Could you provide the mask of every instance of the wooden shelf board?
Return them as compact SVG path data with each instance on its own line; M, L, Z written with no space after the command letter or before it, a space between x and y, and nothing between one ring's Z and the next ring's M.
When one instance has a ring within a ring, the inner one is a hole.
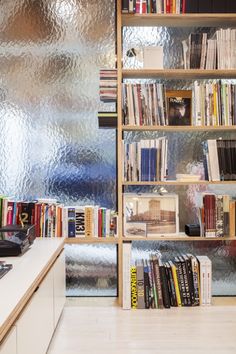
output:
M123 186L144 186L149 185L153 186L158 185L162 185L166 186L171 185L181 186L188 185L213 185L211 184L220 185L235 185L236 183L236 181L217 181L219 182L213 181L205 181L199 180L201 181L174 181L158 182L160 181L154 182L123 182Z
M128 237L123 237L123 242L128 241L173 241L187 242L196 241L214 241L212 242L219 241L236 241L236 237L234 238L225 237L217 238L196 237L192 237L186 236L182 235L184 236L167 236L147 237L142 237L138 236Z
M236 130L236 125L234 126L134 126L126 125L128 126L123 125L122 128L123 131L171 131L175 132L190 131L225 131Z
M65 240L65 244L79 244L86 243L90 244L105 243L117 244L119 243L119 239L114 237L107 238L103 237L97 237L99 238L93 237L90 238L86 237L78 237L72 238L72 237L70 238L66 238Z
M222 14L216 14L211 13L207 14L147 14L122 14L122 26L156 26L179 27L190 27L194 26L201 27L201 26L208 27L215 27L219 26L222 27L226 27L231 26L236 24L236 14L228 14L230 13Z
M161 70L155 69L122 69L123 79L147 79L164 78L181 80L192 79L201 79L214 78L218 79L227 78L232 78L230 79L236 78L236 70L212 70L190 69L159 69Z

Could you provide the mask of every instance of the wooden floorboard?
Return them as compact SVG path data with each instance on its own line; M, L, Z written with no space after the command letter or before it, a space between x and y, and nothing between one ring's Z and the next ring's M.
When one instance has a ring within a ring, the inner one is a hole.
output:
M235 334L236 322L236 312L235 299L214 299L214 306L193 308L180 308L168 310L147 310L125 311L118 307L113 299L80 299L68 299L60 322L49 349L48 354L147 354L190 354L194 353L215 354L236 354L236 338Z

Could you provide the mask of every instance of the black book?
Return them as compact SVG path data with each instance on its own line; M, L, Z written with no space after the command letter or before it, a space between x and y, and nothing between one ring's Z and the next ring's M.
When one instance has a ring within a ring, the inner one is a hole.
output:
M224 180L226 175L226 164L224 150L225 150L224 145L224 141L222 140L217 140L217 150L219 165L219 169L221 180Z
M201 13L211 13L212 11L212 0L198 0L199 6L198 10L200 14Z
M156 5L156 0L152 0L151 5L151 11L152 13L156 13L157 12Z
M236 1L234 0L227 0L225 1L226 3L226 12L231 13L236 13Z
M167 262L165 265L167 273L168 285L170 294L171 306L176 307L178 306L177 301L176 293L175 288L173 277L173 276L170 264Z
M156 290L157 294L157 298L158 308L163 308L163 299L162 292L161 277L160 272L159 261L160 261L156 255L153 255L152 258L153 263L153 267L155 282Z
M122 0L122 13L128 13L129 11L129 0Z
M145 308L148 309L150 308L151 299L150 298L150 284L149 280L148 265L146 260L144 263L144 288L145 304Z
M188 256L184 255L182 256L185 262L187 273L189 288L191 303L192 304L194 304L195 301L194 292L193 276L191 260Z
M218 0L212 0L212 12L215 13L225 13L227 11L226 8L226 1Z
M186 0L186 13L198 13L198 0Z
M184 283L186 292L186 296L187 304L186 306L190 306L192 305L190 291L188 276L187 267L185 263L185 261L181 255L179 258L181 263L183 274Z
M182 306L187 306L187 300L185 284L183 274L181 263L181 262L178 257L175 257L174 262L176 266L177 270L177 274L179 286L180 292L181 302Z
M161 287L163 300L163 304L165 308L170 308L170 297L168 288L168 284L166 274L165 267L161 260L159 258L159 269L160 273Z

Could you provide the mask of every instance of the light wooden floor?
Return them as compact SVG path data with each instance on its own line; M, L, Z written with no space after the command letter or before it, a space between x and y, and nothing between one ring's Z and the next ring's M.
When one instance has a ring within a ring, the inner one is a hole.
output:
M226 307L221 305L221 300L217 299L216 305L209 307L170 309L172 310L147 310L125 311L115 305L113 299L68 299L56 332L49 349L48 354L147 354L190 354L194 353L219 354L236 354L236 299L227 299Z

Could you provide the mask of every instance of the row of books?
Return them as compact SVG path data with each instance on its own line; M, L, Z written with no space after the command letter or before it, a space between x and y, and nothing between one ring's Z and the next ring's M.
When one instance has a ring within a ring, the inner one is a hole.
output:
M212 139L203 142L204 163L205 179L211 181L236 181L236 140L228 140L218 139L220 140Z
M167 163L168 141L165 136L160 138L147 140L140 140L139 142L127 143L123 143L123 152L124 174L124 181L165 181L167 174Z
M97 206L90 206L71 206L63 208L63 234L68 235L68 237L89 237L87 238L96 237L117 237L118 233L117 229L118 225L117 215L109 209Z
M117 236L117 216L107 208L101 208L98 206L77 206L67 207L53 199L39 199L35 201L16 201L11 198L0 196L0 215L1 227L12 225L35 225L35 231L36 237L102 237Z
M100 100L103 102L107 103L112 102L116 102L117 98L117 70L115 69L101 69L100 72L100 82L99 86Z
M200 83L195 80L192 96L193 100L192 111L192 125L197 126L229 126L236 125L236 86L235 84L219 82L213 83Z
M218 0L159 0L122 0L122 13L137 13L141 14L148 13L162 13L166 14L170 13L174 14L187 13L228 13L226 12L232 13L236 12L236 7L235 3L231 0L226 0L224 1Z
M201 234L201 236L206 237L235 237L236 233L235 226L235 205L236 201L232 199L228 195L203 194L202 200L202 204L199 210L199 219Z
M205 69L209 70L222 69L236 69L235 49L236 51L236 30L229 28L227 29L220 29L216 31L212 38L208 39L208 33L191 33L188 39L182 42L183 49L184 69Z
M152 84L139 84L123 83L123 120L125 125L135 125L139 126L148 125L168 125L166 114L166 103L165 88L163 84L154 83Z
M123 309L159 309L175 307L180 307L206 305L211 305L212 289L212 261L206 256L195 256L191 254L182 254L167 262L163 262L161 254L152 254L148 260L136 261L135 265L129 268L130 275L128 271L124 270L124 283L127 282L124 286L123 305ZM131 262L128 260L124 260L125 266L129 266Z

